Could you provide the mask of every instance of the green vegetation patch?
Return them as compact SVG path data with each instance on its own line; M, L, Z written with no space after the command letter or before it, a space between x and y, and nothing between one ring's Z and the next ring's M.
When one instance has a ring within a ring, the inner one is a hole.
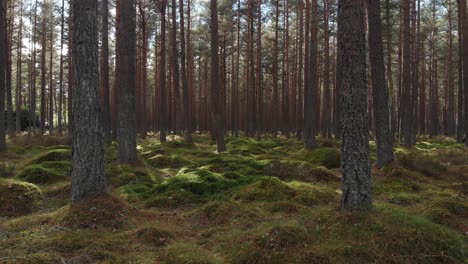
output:
M13 180L0 180L0 216L16 216L25 214L29 213L33 211L42 205L43 196L40 189L35 185L30 183L17 181Z
M165 248L165 259L164 263L171 264L185 264L189 263L194 264L212 264L225 263L222 259L214 254L202 248L198 245L193 243L179 242L172 244Z
M50 168L46 169L41 165L30 165L21 171L16 177L18 179L23 181L32 183L37 184L49 184L58 182L66 179L66 174L60 173L64 171L57 169Z
M60 148L58 149L50 150L36 158L31 161L31 164L38 164L46 162L55 161L70 161L71 159L71 150L69 149L64 149Z
M318 165L323 166L329 169L338 168L340 167L341 157L341 153L339 149L335 148L319 148L317 149L309 152L305 154L306 161L308 161L313 164L317 164Z
M339 181L340 179L332 172L326 168L321 166L315 166L307 162L289 160L281 161L277 160L273 160L268 164L264 170L265 174L277 177L284 181L297 180L306 182L323 181Z

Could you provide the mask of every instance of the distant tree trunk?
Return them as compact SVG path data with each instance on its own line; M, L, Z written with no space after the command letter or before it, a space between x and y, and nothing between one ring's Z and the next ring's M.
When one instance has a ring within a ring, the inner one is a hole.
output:
M176 39L177 31L176 8L176 0L172 0L172 32L171 36L172 54L172 61L174 73L173 78L174 97L175 101L174 100L175 108L175 135L179 134L181 130L182 120L181 102L180 89L180 82L179 69L178 56L177 37Z
M257 0L257 5L258 11L257 15L258 17L257 24L256 57L257 64L256 67L256 85L257 93L256 97L257 101L257 109L254 110L257 112L256 117L257 139L260 140L263 132L263 94L262 71L262 8L261 10L262 0Z
M468 147L468 49L467 45L468 35L468 17L466 4L466 0L463 0L462 7L463 5L462 15L463 13L463 23L462 27L463 31L463 39L462 37L463 45L463 70L464 90L464 121L465 143L465 147Z
M412 80L411 87L411 103L412 123L411 133L412 141L412 145L416 144L417 134L418 117L417 112L417 101L419 78L419 38L420 30L418 17L419 9L417 11L416 7L420 0L413 0L412 3L412 32L412 43L411 71L412 75L411 76Z
M135 0L119 0L120 4L119 21L119 26L118 28L120 32L117 36L117 48L116 52L121 59L121 65L117 67L116 73L120 78L117 84L118 88L118 139L119 163L129 163L137 161L136 144L136 128L135 99L136 69L135 65L136 45L136 19Z
M324 38L324 82L323 80L324 86L323 88L324 92L323 96L322 119L322 127L323 135L327 137L327 138L331 138L331 106L330 108L331 102L331 98L330 75L330 66L329 43L329 0L324 0L324 28L323 32Z
M447 135L451 136L455 135L456 131L455 122L455 93L454 89L453 66L453 33L452 35L453 27L453 20L452 18L453 14L452 3L450 0L448 3L448 15L447 13L449 25L448 30L448 37L449 43L447 73L448 92L447 121Z
M5 105L6 79L6 65L7 43L6 16L6 11L7 5L6 0L0 0L0 152L6 152L6 126Z
M54 94L55 94L53 82L53 52L54 52L53 48L54 38L53 40L54 23L51 23L50 32L50 43L49 60L50 58L49 65L49 117L49 134L53 134L54 132ZM51 21L53 22L53 17L50 17Z
M64 18L65 14L64 8L65 4L65 0L62 0L61 15L61 25L60 46L60 57L59 88L59 94L58 115L58 129L59 135L62 135L63 131L62 124L62 117L63 107L62 109L63 101L63 67L64 58L63 54L64 36Z
M7 48L6 61L7 59L6 66L6 89L7 111L7 123L8 133L10 137L15 137L15 126L13 114L13 110L12 87L12 53L13 33L15 17L15 12L14 8L15 6L12 2L8 7L7 3L7 10L9 7L9 18L6 22L7 30Z
M279 108L280 110L279 95L279 81L278 74L279 70L278 63L278 55L279 47L278 49L279 27L279 0L275 0L275 32L273 52L273 63L272 67L273 71L273 124L273 134L276 138L279 128L279 119L280 113Z
M215 132L217 147L218 152L222 152L226 150L226 146L224 140L224 117L222 116L220 96L219 71L219 66L218 49L219 45L218 36L218 21L217 0L210 0L211 21L210 25L211 39L211 102L212 108L213 128Z
M73 50L73 34L74 36L72 23L73 19L73 6L71 3L75 0L69 0L70 6L69 24L68 41L68 98L67 103L68 127L68 131L69 135L73 135L73 103L74 83L74 63L72 54Z
M421 75L421 81L419 97L420 100L419 105L419 133L423 135L427 134L426 133L426 82L425 84L426 78L426 67L425 62L424 39L421 43Z
M342 152L341 165L343 173L342 184L342 208L349 210L358 210L370 208L372 203L370 172L369 149L369 137L367 103L366 59L365 52L364 11L364 0L340 0L338 7L338 56L340 56L337 72L340 77L337 84L340 90L340 96L339 100L340 108L340 120L342 147Z
M430 100L429 105L429 136L432 137L436 136L438 133L438 88L437 67L438 65L436 49L436 40L435 40L437 32L436 23L436 4L435 0L432 0L432 25L431 40L430 44L431 48L431 61L430 74L431 78L430 79L431 84L430 85L430 92L429 96Z
M100 119L99 96L98 55L98 32L97 13L98 5L97 0L73 0L73 58L76 75L74 79L76 88L73 102L75 113L73 123L76 125L73 131L72 172L71 199L72 203L78 202L94 198L105 194L106 182L104 160L103 137Z
M412 127L413 127L412 105L411 88L411 54L410 45L411 41L410 24L410 0L403 0L403 57L402 80L402 126L401 131L403 138L403 143L407 148L413 145Z
M108 22L109 18L108 0L102 0L101 3L101 57L100 72L101 76L100 80L101 92L102 124L104 134L104 138L106 143L110 143L112 139L111 132L110 100L110 93L109 70L109 26Z
M298 88L297 98L296 115L297 115L296 120L296 136L297 140L302 140L303 118L303 88L305 83L303 81L304 73L303 75L304 58L303 54L304 40L304 4L301 0L299 3L299 33L298 31L299 36L298 57L299 57L298 68L297 86ZM307 50L307 45L306 48Z
M463 14L464 6L466 6L466 0L457 0L458 10L458 35L459 43L458 50L459 48L458 73L458 98L457 129L457 142L461 142L463 138L464 122L464 100L463 71L464 67L463 62L463 51L464 37L462 32L463 28Z
M23 33L22 35L23 29L23 2L24 1L20 0L19 27L17 45L17 70L16 93L15 101L16 109L16 132L17 134L21 133L21 122L20 115L22 103L22 39Z
M160 10L161 14L160 19L161 17L161 50L160 57L161 55L160 66L160 100L160 123L159 121L160 129L160 142L166 142L166 135L168 127L167 108L167 102L166 79L166 12L167 0L162 0Z
M392 68L392 25L390 19L390 0L385 0L385 6L386 40L386 48L387 52L386 57L386 62L387 66L386 69L386 73L388 89L390 96L389 95L390 105L390 109L391 123L390 121L391 129L391 135L392 140L397 130L396 114L396 110L395 108L396 104L393 79Z
M311 31L309 59L309 68L308 81L307 86L305 91L304 114L305 123L304 132L304 139L305 147L309 149L316 147L316 141L315 137L316 129L316 119L317 117L314 106L316 102L318 88L317 83L318 76L317 75L317 50L318 44L317 37L318 33L317 16L317 0L312 0L312 22Z
M46 53L47 49L46 32L46 18L47 14L45 12L43 6L42 13L43 18L42 21L42 30L41 55L41 94L40 117L40 121L41 119L40 128L40 132L42 136L45 132L46 110Z
M186 142L191 143L193 142L192 134L191 129L192 128L191 123L192 119L191 112L192 114L191 107L190 97L189 90L189 83L187 74L186 55L185 35L184 18L184 10L183 6L184 6L183 0L179 0L180 22L181 51L181 67L182 87L184 99L185 133L185 138Z
M369 44L372 83L375 130L377 150L377 164L378 168L382 168L385 165L393 160L393 143L392 136L390 131L389 122L388 88L386 84L385 75L385 70L382 38L381 25L380 1L375 1L369 0L368 6Z

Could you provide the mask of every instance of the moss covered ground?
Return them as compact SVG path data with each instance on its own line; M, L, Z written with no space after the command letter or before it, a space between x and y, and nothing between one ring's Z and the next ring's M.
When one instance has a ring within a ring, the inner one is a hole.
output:
M10 142L8 152L0 157L0 263L361 263L467 263L468 221L468 151L449 138L420 139L414 148L408 149L397 147L395 162L379 170L372 168L374 208L360 214L343 212L339 209L341 184L339 163L340 157L339 143L333 140L319 139L319 148L312 151L305 150L300 142L292 139L268 138L259 141L243 137L227 137L228 152L217 154L210 136L197 136L194 144L186 144L178 136L161 145L153 136L138 142L139 163L130 165L118 165L116 145L106 146L106 171L109 187L107 196L75 206L69 206L71 152L68 139L59 137L17 138Z

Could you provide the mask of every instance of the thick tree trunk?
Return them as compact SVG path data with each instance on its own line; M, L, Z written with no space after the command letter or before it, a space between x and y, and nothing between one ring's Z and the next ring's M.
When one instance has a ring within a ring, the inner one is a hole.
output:
M339 62L337 72L339 76L337 84L340 90L339 102L340 106L340 120L342 147L342 169L343 173L342 182L342 208L349 210L358 210L370 208L372 204L369 152L369 137L367 103L367 91L364 19L364 0L340 0L338 7L338 40Z
M371 69L373 96L374 119L375 125L375 131L377 151L377 167L381 168L388 163L393 160L393 143L392 136L390 131L389 122L388 88L386 84L384 59L382 37L381 26L380 1L375 1L369 0L368 5L369 43L369 53Z
M117 36L117 48L116 53L121 59L121 65L117 67L116 73L119 77L119 81L117 84L119 97L118 98L118 139L119 163L129 163L137 161L136 144L136 130L135 99L136 69L135 65L136 45L136 19L135 0L120 0L119 29L120 33Z
M220 94L219 69L219 63L218 50L219 44L218 37L218 21L217 0L210 0L211 21L210 25L211 39L211 99L212 111L213 127L215 134L218 152L222 152L226 150L226 146L224 140L224 117L222 116Z
M97 0L73 0L73 56L75 76L74 81L76 89L73 101L75 114L73 122L75 125L73 132L72 179L71 192L71 199L72 203L91 199L105 194L106 182L104 161L103 134L100 120L99 93L98 58L98 32L97 13L98 5Z

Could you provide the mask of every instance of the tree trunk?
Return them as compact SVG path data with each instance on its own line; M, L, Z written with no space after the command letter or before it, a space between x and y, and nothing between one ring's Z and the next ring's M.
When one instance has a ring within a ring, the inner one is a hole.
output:
M181 100L180 91L180 82L179 69L178 56L177 37L176 39L177 31L176 8L176 0L172 0L172 32L171 36L172 54L172 67L174 72L173 79L174 96L175 112L175 131L174 131L176 135L180 133L181 129L182 121Z
M181 51L181 68L182 86L184 103L185 129L185 138L186 142L191 143L193 142L192 134L191 129L192 128L191 123L192 119L191 112L192 114L191 107L190 97L189 90L189 83L187 74L186 55L185 31L184 22L184 15L183 0L179 0L180 22Z
M257 14L258 18L257 23L256 57L256 87L257 91L256 98L257 99L256 104L257 108L255 109L256 115L256 125L257 139L260 140L263 132L263 126L262 122L263 112L263 101L262 66L262 8L261 10L262 0L257 0L257 6L258 10Z
M135 65L136 45L136 22L135 18L136 14L134 0L120 0L119 25L118 29L120 32L117 36L117 48L116 53L121 59L121 65L117 67L116 73L120 78L117 84L119 97L118 98L118 141L119 163L129 163L137 161L136 144L136 128L135 99L136 69Z
M160 57L161 55L160 66L160 100L160 123L159 121L160 129L160 142L166 142L166 135L168 127L167 106L167 102L166 79L166 12L167 0L161 0L161 8L160 10L161 14L160 19L161 17L161 50Z
M329 43L329 0L324 0L324 29L323 33L324 37L324 82L323 80L324 86L323 88L324 92L323 96L322 119L322 127L323 135L328 138L331 138L331 106L330 108L331 102L331 98L330 75L330 66Z
M457 142L461 142L463 138L464 122L464 102L463 69L464 65L463 64L463 45L464 43L462 29L463 31L463 10L464 10L463 6L466 5L466 0L457 0L458 8L458 33L459 45L458 50L459 48L458 73L458 97L457 130Z
M91 199L105 194L106 182L104 160L103 135L100 119L99 94L98 53L98 40L97 13L98 5L97 0L73 0L73 52L74 70L76 74L74 80L76 89L73 101L75 113L73 122L75 126L73 134L72 176L71 195L72 203Z
M342 147L342 154L341 165L343 173L342 182L342 208L348 210L358 210L370 208L372 204L369 152L369 132L368 125L366 68L364 18L364 0L340 0L338 7L338 50L339 62L337 72L339 76L337 84L339 88L340 120Z
M388 89L385 78L385 70L383 49L381 25L380 1L375 1L369 0L368 5L369 47L372 83L375 130L377 152L376 150L377 162L377 167L381 168L385 165L393 160L393 141L389 126L389 120Z
M411 54L410 45L411 41L410 26L410 0L403 0L403 55L402 78L402 126L401 131L403 139L403 144L407 147L411 147L413 144L412 128L413 126L412 106L411 87Z
M272 67L273 71L273 124L273 134L276 138L279 128L279 119L280 113L279 108L280 110L279 99L279 81L278 74L279 70L278 63L278 53L279 49L278 45L279 33L279 0L275 0L275 32L273 52L273 63Z
M16 109L16 132L17 134L21 133L21 122L20 115L22 103L22 43L23 21L23 1L21 0L20 3L20 11L19 16L20 18L19 23L19 27L17 45L17 71L16 94L15 101Z
M51 22L50 32L50 36L49 67L49 120L49 134L53 134L54 132L54 94L55 94L53 82L53 51L54 53L53 46L54 41L53 37L54 27L54 23L52 23ZM50 18L52 22L53 22L54 19L52 15ZM51 10L53 10L52 8L51 6ZM53 11L50 12L53 13Z
M104 138L106 143L110 143L112 141L111 130L110 102L110 93L109 70L109 26L108 22L109 18L108 0L102 0L101 3L101 60L100 69L101 79L100 77L101 85L101 98L102 120L102 125L104 134Z
M212 109L213 127L215 134L218 152L222 152L226 150L226 146L224 140L224 117L222 116L220 96L219 68L219 63L218 50L219 44L218 37L218 21L217 0L210 0L211 21L210 25L211 39L211 101Z
M317 49L318 45L317 40L318 31L317 18L317 0L312 0L311 14L312 20L309 58L309 68L308 81L307 86L305 91L304 114L305 125L304 130L304 139L305 147L309 149L316 147L316 141L315 136L316 130L317 116L314 105L316 104L317 98L318 87L317 86L318 82L317 81L318 78L317 73Z
M467 44L468 36L468 17L466 4L466 0L462 1L463 10L462 8L463 20L463 26L462 24L463 36L462 40L463 46L463 70L464 90L464 119L465 147L468 147L468 48Z
M7 30L7 40L6 69L6 89L7 111L7 123L8 133L10 137L15 137L15 124L13 114L13 110L12 87L12 53L13 33L15 17L14 14L15 14L14 5L15 4L11 3L8 8L8 3L7 6L7 10L9 7L9 18L6 22Z
M6 65L7 43L6 18L6 7L7 5L6 0L0 0L0 152L6 152L6 127L5 104L6 80Z

